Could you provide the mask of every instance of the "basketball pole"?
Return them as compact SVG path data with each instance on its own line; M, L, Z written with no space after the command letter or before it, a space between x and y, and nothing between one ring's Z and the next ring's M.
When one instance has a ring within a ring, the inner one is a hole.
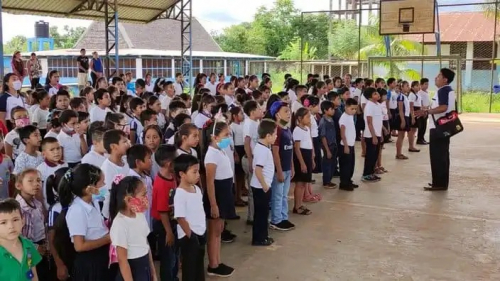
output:
M437 33L435 34L436 38L436 44L437 56L439 57L439 61L440 69L442 68L441 50L440 31L439 11L437 0L435 0L435 8L437 24Z
M498 9L499 7L498 8L499 1L497 0L495 2L495 8L494 25L493 40L492 38L493 45L492 52L491 73L491 79L489 105L489 113L491 113L492 107L492 99L494 83L494 79L495 61L495 45L497 30Z

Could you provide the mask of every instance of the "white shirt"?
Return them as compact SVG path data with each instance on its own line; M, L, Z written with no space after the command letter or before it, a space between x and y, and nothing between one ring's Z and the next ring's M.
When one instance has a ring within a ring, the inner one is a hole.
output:
M397 91L392 90L394 91L391 91L391 97L389 103L389 108L392 109L397 109L398 105L397 98L398 100L399 94L395 92Z
M64 158L67 163L74 163L81 162L82 157L81 152L81 144L80 135L76 133L71 136L70 136L63 131L61 130L57 138L64 151Z
M234 177L234 173L232 167L229 157L223 150L217 149L210 145L204 159L205 166L207 164L216 164L215 180L223 180Z
M176 82L172 85L174 85L175 95L180 95L184 92L183 91L182 85Z
M299 142L300 140L300 148L303 149L313 149L313 145L311 137L310 129L308 127L302 128L298 126L296 126L293 131L293 138L294 142Z
M213 85L210 81L208 82L204 85L204 88L206 88L210 90L210 94L213 96L215 96L217 91L217 85L219 84L215 83Z
M136 259L148 255L150 249L147 238L150 232L150 228L148 225L146 217L143 213L135 213L135 218L128 217L119 212L114 219L110 231L111 244L116 247L119 247L127 249L127 259Z
M44 198L43 202L45 206L46 209L48 210L50 206L47 201L46 194L46 190L47 178L52 175L58 170L65 167L68 167L67 163L58 164L57 166L51 167L46 164L46 162L44 162L39 165L38 165L37 169L40 173L42 182L43 194L43 198Z
M15 160L19 154L25 150L25 146L20 139L18 132L14 129L9 132L5 137L4 143L11 145L13 149L12 154L12 159Z
M138 118L134 117L130 122L130 126L131 130L135 130L136 142L137 143L139 144L142 143L142 139L141 139L144 128L142 124Z
M258 142L254 149L254 156L252 165L254 172L257 167L262 167L264 179L266 184L270 188L273 180L275 171L275 167L272 153L270 148ZM261 189L263 188L258 179L255 173L253 173L251 178L250 185L251 187Z
M399 102L403 102L404 112L405 117L409 117L410 115L410 103L408 97L404 94L400 94L398 97L398 105L399 107Z
M428 92L421 90L417 93L421 100L421 104L423 107L427 107L430 106L430 100Z
M75 197L66 214L66 221L72 243L74 236L83 236L85 240L96 240L102 238L108 233L108 229L104 222L104 220L99 211L93 204L90 204L84 201L79 197Z
M383 121L388 121L389 119L388 114L388 110L385 102L379 103L377 102L380 107L381 107L383 116Z
M195 110L195 111L191 113L191 119L194 120L199 113L198 110Z
M193 156L197 158L198 157L197 154L196 150L192 148L191 147L189 152L188 152L180 148L177 149L177 154L178 156L184 154L188 154Z
M318 137L319 136L318 125L318 124L314 115L312 113L311 116L311 137L314 138Z
M210 118L204 114L197 114L195 118L193 123L197 126L198 129L203 129L203 128L205 124Z
M243 123L237 124L233 122L230 126L232 133L235 147L236 146L240 146L244 145L243 125Z
M230 106L233 104L234 104L235 100L234 96L226 95L224 95L224 98L227 105Z
M291 89L287 91L289 97L292 104L296 101L297 101L297 96L295 91Z
M147 83L145 87L146 92L153 92L155 84L154 86L154 83L150 83L149 86Z
M249 118L245 118L243 126L243 132L244 140L247 136L251 138L250 145L251 149L253 150L259 138L258 135L258 127L260 123Z
M361 89L355 88L353 92L352 93L352 98L357 99L358 103L361 103L361 99L362 93Z
M44 138L51 137L56 138L57 140L58 135L59 134L51 130L49 130L44 137Z
M291 107L292 113L296 114L294 113L296 113L298 109L302 108L303 106L298 99L297 100L293 102Z
M142 176L132 169L130 169L129 172L128 176L131 176L135 177L140 178L146 187L146 192L148 200L148 202L152 202L153 186L153 182L150 176ZM152 223L150 211L152 209L148 208L145 212L144 214L148 225L151 230L152 228Z
M371 138L372 136L368 126L367 118L368 116L372 117L372 122L375 133L377 137L382 137L383 115L382 110L380 106L376 103L372 101L368 101L365 107L364 114L364 119L366 126L365 130L363 132L363 136L366 138Z
M39 108L40 106L39 104L35 104L31 106L30 106L28 110L28 111L30 118L33 118L35 110ZM33 119L31 119L32 123L34 122Z
M12 109L18 106L26 108L26 106L23 97L19 95L16 97L15 97L11 95L7 97L6 106L5 120L11 120L11 113Z
M347 114L344 112L340 118L339 121L339 127L344 126L345 128L345 132L347 144L349 146L355 146L356 132L354 120L354 116L352 115ZM341 140L340 144L344 146L343 140Z
M446 112L429 116L429 126L430 130L435 128L435 124L433 118L436 120L444 116L448 113L454 110L456 110L455 106L456 96L454 90L449 86L446 86L439 88L433 98L432 101L431 109L436 108L439 106L439 95L440 91L444 91L449 93L447 93L448 99L448 104Z
M39 166L40 164L44 162L44 159L41 153L42 152L36 151L36 156L33 156L28 154L24 151L22 151L15 160L15 165L12 174L16 175L20 173L24 170L30 168L35 168Z
M198 235L203 235L206 231L206 220L203 202L203 193L199 187L195 186L196 193L192 193L188 192L182 188L177 188L174 198L174 218L183 218L187 221L192 232ZM178 239L180 239L186 236L180 225L177 225Z
M112 112L111 111L107 106L105 109L103 109L98 106L94 106L90 111L90 122L100 121L104 122L105 120L105 118L108 112Z
M49 110L47 109L44 110L39 107L33 112L33 114L31 120L32 123L36 123L38 128L41 129L47 129L47 121L49 113Z
M102 155L98 153L93 150L91 150L82 158L81 162L82 164L85 163L93 165L100 168L106 159L105 155Z
M413 102L413 106L416 107L421 107L422 105L421 101L422 103L421 97L419 97L418 93L416 94L412 92L411 91L408 97L410 103Z
M119 166L113 163L107 158L102 165L101 169L105 177L105 185L101 188L105 188L107 191L105 197L103 206L102 213L104 217L109 218L109 214L110 192L111 188L116 176L122 176L124 177L129 175L129 171L130 169L127 163L125 161L123 166Z
M164 110L168 111L169 106L170 102L171 104L172 98L165 94L161 94L160 96L159 94L159 100L161 105L161 109Z

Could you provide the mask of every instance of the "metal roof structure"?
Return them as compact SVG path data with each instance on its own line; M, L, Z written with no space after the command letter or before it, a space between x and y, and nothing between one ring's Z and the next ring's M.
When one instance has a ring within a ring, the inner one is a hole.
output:
M4 12L15 14L23 14L104 21L105 27L104 33L105 41L106 58L105 63L108 77L114 76L118 71L119 67L119 21L134 23L148 23L158 19L172 19L180 21L181 37L180 39L181 43L182 73L186 76L192 77L192 32L191 27L192 19L192 0L70 0L0 0L0 41L3 41L1 13ZM0 75L3 79L3 60L0 60ZM3 44L0 48L0 56L3 56ZM114 55L110 56L113 50Z
M147 23L159 18L171 8L182 0L143 0L139 1L135 0L46 0L42 1L36 0L2 0L2 8L4 12L15 14L25 14L69 18L92 20L98 20L102 21L104 17L104 9L107 3L111 5L114 1L117 6L119 21L141 23Z

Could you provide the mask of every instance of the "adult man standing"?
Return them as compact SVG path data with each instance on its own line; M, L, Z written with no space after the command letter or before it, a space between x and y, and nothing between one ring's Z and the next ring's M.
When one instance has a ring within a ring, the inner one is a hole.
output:
M455 105L456 98L455 93L450 85L453 81L455 77L455 73L451 70L447 68L442 68L435 79L435 84L438 88L437 92L432 100L430 108L419 112L418 115L423 116L431 115L429 124L430 132L430 142L429 147L432 176L432 183L425 187L424 190L431 191L447 190L449 183L449 176L450 160L449 155L450 137L445 137L439 136L436 130L436 126L434 121L444 116L451 111L456 110Z
M86 50L82 48L80 51L80 55L77 59L78 65L78 86L80 90L85 87L88 80L89 59L86 55Z

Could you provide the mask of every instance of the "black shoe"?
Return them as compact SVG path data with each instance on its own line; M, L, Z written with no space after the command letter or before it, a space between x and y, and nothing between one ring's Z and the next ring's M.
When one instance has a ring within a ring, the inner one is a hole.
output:
M358 185L353 183L349 184L354 188L358 188L360 186Z
M246 225L252 226L253 225L253 221L249 220L247 220L246 223Z
M275 224L271 223L270 226L271 229L282 231L288 231L292 229L289 225L287 225L285 221L281 221L280 223Z
M282 221L291 229L294 229L295 227L295 225L289 221L287 220Z
M252 242L252 246L269 246L273 244L274 242L275 241L271 238L269 237L267 238L262 241L256 241Z
M234 273L234 269L230 267L223 264L218 264L220 265L216 268L212 268L208 267L207 270L207 274L210 276L225 277L229 277Z
M372 177L379 181L383 178L376 176L378 175L372 175Z
M446 187L438 187L430 186L426 186L422 188L426 191L445 191L449 189Z
M429 143L427 141L423 140L418 140L416 143L416 144L421 145L428 145Z
M354 187L350 185L346 185L340 184L339 186L339 190L349 191L353 191L354 189Z
M221 234L221 242L224 243L231 243L235 241L236 235L232 234L231 232L227 230L223 230L223 232Z
M310 182L313 184L317 183L316 182L314 179Z

